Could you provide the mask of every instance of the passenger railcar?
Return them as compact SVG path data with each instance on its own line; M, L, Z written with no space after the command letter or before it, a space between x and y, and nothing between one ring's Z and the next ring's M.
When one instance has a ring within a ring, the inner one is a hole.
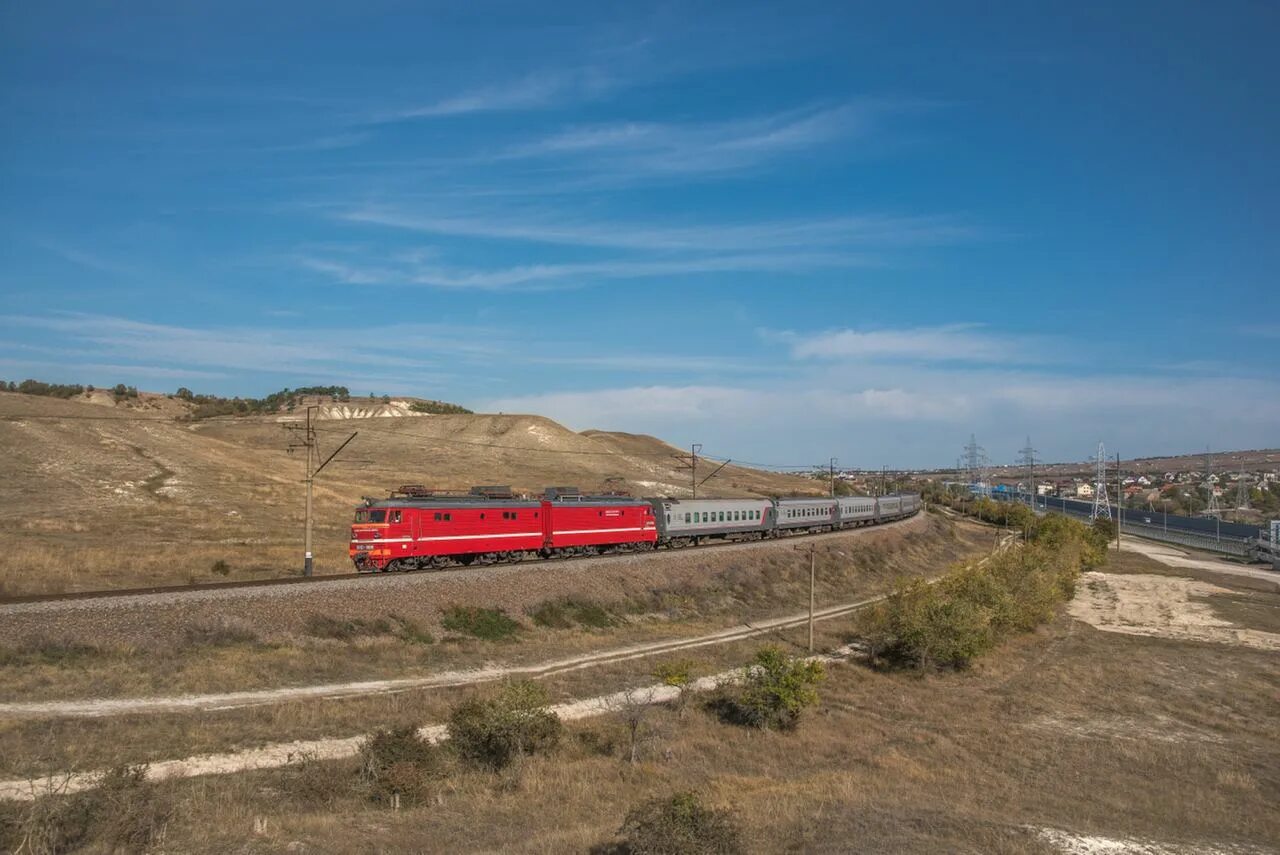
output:
M777 526L778 531L790 532L803 530L810 531L832 530L839 522L837 501L833 499L787 498L776 500Z
M837 500L839 522L842 528L869 524L876 522L877 501L874 497L862 496L844 497Z
M660 544L678 548L696 545L706 540L749 539L762 539L773 528L774 508L772 501L765 499L692 499L686 500L650 499L658 526Z

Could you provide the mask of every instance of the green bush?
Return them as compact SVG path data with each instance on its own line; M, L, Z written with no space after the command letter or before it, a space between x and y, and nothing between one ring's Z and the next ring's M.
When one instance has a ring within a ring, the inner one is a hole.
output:
M362 745L360 752L360 780L369 798L375 802L408 806L423 803L428 796L432 785L443 774L439 751L419 734L414 725L375 731Z
M494 769L504 768L523 755L549 750L557 744L562 734L563 726L558 716L547 708L548 698L544 687L531 682L509 682L493 695L473 697L451 710L447 725L452 747L463 758L478 765Z
M990 648L994 641L990 617L979 605L944 589L931 586L922 580L916 580L897 589L875 612L873 618L878 625L872 639L873 660L877 663L918 668L941 667L964 668L975 657Z
M822 663L790 657L778 646L766 646L757 652L753 663L743 670L741 685L734 690L726 690L710 704L712 708L724 720L731 723L766 729L790 730L795 728L803 709L819 701L816 686L826 678Z
M410 410L414 412L439 415L462 414L471 414L473 411L458 405L454 404L436 401L415 401L410 404Z
M503 609L463 606L450 606L443 611L442 625L448 630L461 633L485 640L495 641L511 638L521 629L521 624L509 617Z
M866 633L875 665L890 667L933 668L963 668L1012 632L1027 632L1052 619L1059 605L1073 596L1078 571L1105 560L1105 544L1089 526L1056 514L1034 520L1027 529L1029 542L1021 548L996 553L978 565L960 568L933 586L919 579L900 585L889 598L871 613Z
M628 813L619 832L624 839L622 850L633 855L732 855L743 851L742 836L731 814L727 812L707 807L695 792L678 792L669 796L655 798L638 805Z
M214 561L211 567L211 572L217 575L224 576L230 575L231 568L227 561L219 559Z

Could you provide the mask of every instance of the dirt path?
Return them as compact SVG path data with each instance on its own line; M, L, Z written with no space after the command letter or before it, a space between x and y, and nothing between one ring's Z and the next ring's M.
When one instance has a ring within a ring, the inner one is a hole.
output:
M420 689L452 687L489 682L513 677L542 678L562 673L682 650L733 642L804 624L809 619L806 612L732 627L712 633L685 639L672 639L618 648L540 663L518 666L496 666L479 669L443 672L424 677L290 687L267 690L144 698L96 699L74 701L24 702L0 703L0 716L17 718L74 717L100 717L116 715L186 712L208 712L305 700L328 699L394 693ZM828 620L840 617L885 599L885 594L815 611L815 620Z
M228 774L281 767L306 760L329 760L346 758L357 754L366 735L351 737L287 742L228 753L201 755L149 764L146 776L152 780L178 779L217 774ZM639 704L646 705L672 701L677 697L678 689L663 685L650 685L625 691L554 705L550 709L563 720L572 721L606 714ZM0 781L0 800L29 801L46 794L69 794L94 787L104 773L99 771ZM739 678L741 671L737 669L698 679L691 686L696 691L708 691ZM425 739L437 744L448 738L446 725L435 724L420 728L418 732ZM851 647L842 647L827 655L810 657L811 661L830 662L846 658L856 651Z
M1259 649L1280 651L1280 634L1242 628L1217 616L1210 605L1191 598L1234 592L1207 582L1187 578L1158 575L1126 575L1095 572L1085 573L1069 608L1072 616L1104 631L1126 634L1249 646Z

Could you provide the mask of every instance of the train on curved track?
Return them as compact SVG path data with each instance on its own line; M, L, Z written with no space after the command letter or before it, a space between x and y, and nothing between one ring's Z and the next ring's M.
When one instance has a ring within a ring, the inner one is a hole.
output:
M919 493L905 493L875 497L706 499L635 498L623 495L583 495L571 488L549 488L541 498L516 497L509 489L477 487L465 494L446 493L405 485L385 499L367 499L355 512L348 552L358 572L376 572L429 569L588 555L611 554L691 547L713 542L746 541L839 530L903 519L917 513L922 505Z

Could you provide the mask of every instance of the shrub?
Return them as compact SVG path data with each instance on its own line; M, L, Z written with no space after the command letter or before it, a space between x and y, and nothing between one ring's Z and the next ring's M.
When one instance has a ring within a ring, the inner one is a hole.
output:
M678 792L669 796L654 798L635 807L627 815L618 833L625 838L624 851L638 855L729 855L743 851L740 831L729 812L707 807L695 792Z
M451 606L443 611L442 625L448 630L461 633L485 640L495 641L509 638L515 635L521 628L520 624L508 616L503 609L462 606Z
M789 657L780 647L766 646L757 652L753 664L744 668L741 686L713 701L713 707L724 721L764 729L791 730L796 726L803 709L819 701L816 686L826 678L822 663Z
M352 792L354 783L365 786L363 754L361 758L360 774L353 782L349 762L321 761L310 755L304 755L297 762L286 765L280 772L281 789L299 806L307 810L326 809L334 807L338 802Z
M219 559L214 561L211 567L211 572L217 575L224 576L230 575L231 567L224 559Z
M872 638L873 659L877 664L924 669L930 667L964 668L975 657L989 648L994 641L989 614L973 602L946 590L916 580L897 589L872 615L879 628Z
M59 853L88 848L98 851L146 852L162 843L174 809L171 790L146 781L147 766L118 766L105 773L95 788L69 795L48 795L36 798L17 822L17 834L22 841L20 851L35 853Z
M521 756L551 749L559 742L563 727L558 716L547 708L548 697L544 688L532 682L510 682L493 695L476 697L466 700L451 711L447 724L452 746L460 756L476 764L494 769L504 768Z
M369 797L376 802L390 804L420 804L427 798L431 785L442 774L439 751L422 737L414 725L378 730L363 743L360 753L360 779Z

